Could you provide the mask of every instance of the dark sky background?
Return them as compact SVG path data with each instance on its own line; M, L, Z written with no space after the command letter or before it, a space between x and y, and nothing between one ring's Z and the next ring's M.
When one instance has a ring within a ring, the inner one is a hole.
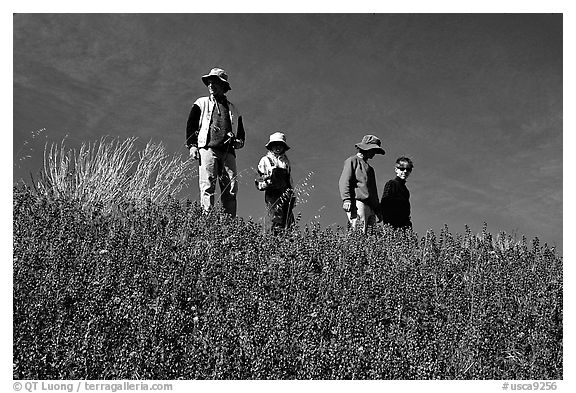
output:
M302 223L317 219L324 225L345 225L337 184L344 160L355 152L354 146L367 132L379 136L387 153L370 161L376 172L380 194L386 181L394 176L394 160L402 154L412 157L416 167L409 181L415 229L421 236L429 229L439 230L446 223L452 232L463 232L466 224L478 232L485 221L493 234L503 231L534 237L562 249L563 51L563 20L561 14L125 14L14 14L13 114L14 181L40 169L44 142L60 142L68 134L67 143L71 148L105 135L163 142L170 152L188 153L183 147L187 117L194 99L208 93L200 78L216 65L228 71L232 88L228 96L242 112L247 130L247 146L238 152L238 167L242 174L239 195L239 215L256 219L264 215L263 194L253 187L253 173L270 134L279 130L287 134L295 182L302 182L311 171L314 190L294 211L302 213ZM199 199L196 179L188 190L190 199ZM32 158L19 160L31 147ZM32 132L46 129L33 140Z

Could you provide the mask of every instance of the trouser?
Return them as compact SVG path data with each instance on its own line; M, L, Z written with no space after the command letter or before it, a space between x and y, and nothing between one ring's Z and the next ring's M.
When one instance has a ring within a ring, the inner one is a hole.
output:
M207 211L214 206L215 200L216 182L218 181L221 193L221 201L224 211L234 217L236 216L237 206L236 196L238 190L236 162L235 156L231 153L210 148L199 148L200 157L199 176L200 200L203 210Z
M349 223L352 229L361 229L365 233L368 227L376 223L376 214L374 210L368 205L361 201L355 199L352 203L350 212L347 212Z
M278 233L282 230L289 228L294 222L293 210L296 200L292 189L288 189L284 191L265 191L265 200L267 208L267 213L269 222L267 226L273 233Z

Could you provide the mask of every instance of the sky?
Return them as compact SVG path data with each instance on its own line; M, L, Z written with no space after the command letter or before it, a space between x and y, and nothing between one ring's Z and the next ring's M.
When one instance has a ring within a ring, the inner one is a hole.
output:
M394 159L405 154L414 160L414 170L406 185L410 188L414 229L422 237L429 228L437 232L446 224L452 233L462 233L466 225L478 233L485 221L491 234L504 232L539 239L562 250L563 201L563 14L345 14L14 14L13 20L13 181L39 172L45 143L59 143L65 138L70 148L107 136L163 142L170 153L188 154L184 146L186 122L194 100L208 93L200 78L215 66L226 69L232 89L227 96L242 113L247 135L246 146L236 154L240 178L238 215L258 219L265 214L264 195L253 186L254 172L270 134L279 131L286 133L294 181L304 189L315 186L294 210L302 214L302 224L316 219L324 226L346 225L337 186L344 160L355 153L355 146L368 133L379 137L387 154L369 161L376 171L379 194L386 181L394 177ZM198 201L198 186L195 179L186 191L189 198ZM29 150L31 158L19 160Z

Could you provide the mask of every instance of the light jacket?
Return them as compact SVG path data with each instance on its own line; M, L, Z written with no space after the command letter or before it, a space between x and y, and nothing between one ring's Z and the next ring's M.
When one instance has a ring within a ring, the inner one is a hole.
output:
M258 172L262 175L266 177L272 176L272 172L274 168L286 169L289 174L290 188L293 184L293 180L291 174L291 168L289 160L286 154L282 154L277 156L273 153L269 151L265 156L260 159L258 166Z
M216 106L216 101L211 95L206 97L201 97L196 100L194 104L198 106L201 110L200 125L198 136L198 147L202 148L206 146L211 118ZM232 129L236 136L238 133L238 123L237 119L239 118L240 114L235 106L228 100L229 111Z

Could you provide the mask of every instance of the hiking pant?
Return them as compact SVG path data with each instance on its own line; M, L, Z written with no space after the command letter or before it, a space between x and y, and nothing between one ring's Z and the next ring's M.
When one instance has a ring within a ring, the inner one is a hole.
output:
M221 200L222 206L225 212L235 217L237 209L237 202L236 197L238 189L236 162L236 158L234 154L216 149L208 148L199 148L200 157L199 176L200 200L203 210L207 211L214 206L215 200L216 183L218 181L221 193Z
M358 226L365 234L368 227L373 225L376 223L377 217L375 211L368 205L361 201L357 200L352 201L351 211L347 213L348 220L351 228L356 230Z
M267 214L269 222L267 226L273 233L277 234L293 225L295 220L294 219L293 210L296 200L292 189L287 189L283 191L269 190L265 191L265 199L267 210Z

